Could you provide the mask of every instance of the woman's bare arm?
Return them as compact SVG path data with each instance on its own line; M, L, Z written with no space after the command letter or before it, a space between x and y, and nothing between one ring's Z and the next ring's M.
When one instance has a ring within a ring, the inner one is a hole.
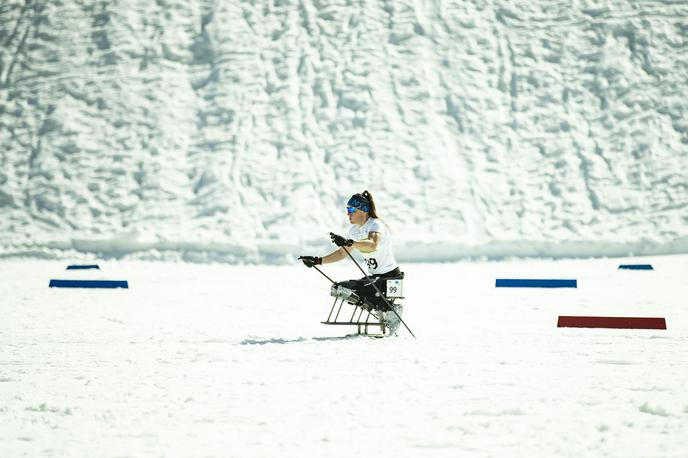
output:
M347 257L346 253L343 248L339 248L339 249L330 254L326 256L322 257L322 264L331 263L333 263L341 260Z
M368 232L368 239L354 242L352 247L357 249L363 253L368 253L376 251L382 235L378 232Z

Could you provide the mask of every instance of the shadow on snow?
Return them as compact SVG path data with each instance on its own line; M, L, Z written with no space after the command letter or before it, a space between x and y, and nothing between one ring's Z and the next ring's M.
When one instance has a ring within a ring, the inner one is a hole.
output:
M245 339L240 342L240 345L256 345L279 344L301 343L311 341L334 341L349 340L361 337L366 337L366 336L355 334L335 337L319 337L305 338L301 337L293 339L277 338L261 339L253 338Z

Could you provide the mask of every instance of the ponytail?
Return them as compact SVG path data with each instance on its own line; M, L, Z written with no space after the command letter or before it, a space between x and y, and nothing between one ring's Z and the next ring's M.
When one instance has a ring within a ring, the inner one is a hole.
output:
M364 190L362 194L369 202L369 212L368 210L369 217L375 218L379 218L376 212L376 208L372 195L366 190Z

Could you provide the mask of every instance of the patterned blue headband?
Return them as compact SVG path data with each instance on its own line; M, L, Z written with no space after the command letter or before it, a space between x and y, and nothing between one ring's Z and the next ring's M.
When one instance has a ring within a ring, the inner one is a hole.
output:
M369 212L370 208L370 203L368 199L360 194L355 194L348 200L347 206L353 207L364 212Z

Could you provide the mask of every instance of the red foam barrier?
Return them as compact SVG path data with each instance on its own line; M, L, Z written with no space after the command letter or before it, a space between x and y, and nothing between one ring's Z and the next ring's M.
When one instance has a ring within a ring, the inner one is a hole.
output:
M558 320L557 327L597 328L634 329L658 329L667 330L665 318L626 317L610 317L588 316L559 316Z

